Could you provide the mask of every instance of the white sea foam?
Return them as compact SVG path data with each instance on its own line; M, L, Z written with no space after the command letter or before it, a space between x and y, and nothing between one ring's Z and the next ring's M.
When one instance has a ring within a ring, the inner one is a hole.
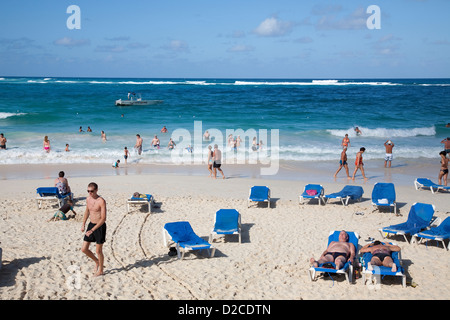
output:
M0 112L0 119L5 119L11 117L17 116L26 115L26 113L14 113Z
M436 134L436 130L434 126L430 126L432 127L428 127L405 129L400 129L378 128L372 129L363 127L359 127L362 133L360 137L381 137L385 138L400 137L430 136L434 136ZM356 133L353 127L342 130L338 129L332 130L334 129L325 130L329 133L334 136L343 137L347 134L351 137L356 137Z

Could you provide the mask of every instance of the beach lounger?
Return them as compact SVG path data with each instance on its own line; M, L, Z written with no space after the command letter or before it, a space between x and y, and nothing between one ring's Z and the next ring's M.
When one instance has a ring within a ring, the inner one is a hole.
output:
M409 242L406 236L409 235L413 235L429 227L432 222L433 215L435 211L434 205L421 203L414 203L411 207L408 217L407 221L403 223L389 226L384 228L378 229L383 237L390 234L402 235L408 243Z
M434 195L435 192L439 192L439 190L444 190L448 191L450 190L450 186L439 185L427 178L418 178L414 181L415 189L418 190L422 188L429 188Z
M129 199L127 201L127 213L131 212L130 211L130 205L143 205L148 204L148 212L151 213L151 209L153 204L154 204L154 200L153 196L149 194L145 194L145 197L133 197L133 196Z
M340 200L343 205L348 205L349 200L354 200L361 201L362 196L364 192L362 187L360 186L356 186L346 185L342 190L336 193L332 193L324 196L324 200L325 204L329 199L336 199Z
M166 223L163 228L163 235L164 245L169 248L172 244L176 245L177 254L179 259L183 259L186 252L194 250L199 250L206 249L210 251L210 256L213 257L215 252L215 248L208 242L195 234L189 222L185 221Z
M353 273L353 261L347 261L345 265L341 269L337 270L336 269L326 268L322 266L316 267L310 266L309 273L311 281L314 281L317 272L332 274L345 274L346 280L347 278L348 283L352 283ZM357 255L358 249L359 235L355 232L346 232L349 236L349 242L355 246L355 260ZM341 231L331 231L329 235L328 240L327 247L333 241L339 241L339 235Z
M394 207L394 213L397 213L396 202L396 197L395 188L393 183L375 183L372 193L372 204L375 208L375 210L379 209L379 207Z
M324 189L322 185L314 184L310 184L306 185L303 192L299 197L299 204L303 204L304 200L307 199L318 199L318 204L320 205L322 201L324 201L323 197L324 193Z
M420 243L421 241L425 239L430 240L434 240L438 242L442 242L443 246L446 250L449 250L449 247L445 245L445 240L450 238L450 217L448 217L436 227L433 227L427 230L419 232L413 235L413 239L414 239L416 243Z
M249 197L247 202L247 206L250 207L250 203L253 202L267 202L268 204L268 208L270 208L270 189L266 186L252 186L250 189L249 193Z
M214 236L220 235L233 234L237 234L239 238L239 243L241 243L241 215L237 210L233 209L221 209L216 212L214 220L214 227L211 233L209 238L209 242L213 243Z
M57 187L41 187L36 189L37 195L36 200L38 209L40 209L42 205L42 202L48 200L52 201L56 200L60 208L63 204L65 198L73 199L73 193L61 194L60 195L59 191Z
M368 270L368 264L371 260L373 255L369 252L363 254L362 259L363 259L362 270L362 274L363 284L365 285L367 276L378 276L381 282L381 276L388 276L401 277L402 281L402 286L406 288L406 276L405 271L401 264L401 252L400 251L396 252L392 252L391 255L392 258L397 267L397 271L393 273L392 268L381 266L372 266L372 270ZM394 245L394 243L389 243Z

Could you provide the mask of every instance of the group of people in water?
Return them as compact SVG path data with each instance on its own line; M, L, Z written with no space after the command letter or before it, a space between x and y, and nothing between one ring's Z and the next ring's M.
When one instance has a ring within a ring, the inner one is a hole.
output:
M358 170L360 170L364 180L367 180L364 169L363 158L362 156L366 149L362 146L359 151L356 155L355 168L352 177L350 177L347 159L347 151L350 146L350 140L347 133L344 137L341 142L342 150L339 162L339 166L337 170L334 175L334 178L336 178L341 169L344 168L346 172L348 180L349 179L355 180L355 176ZM444 145L444 150L439 153L441 159L440 164L441 164L439 173L438 178L438 184L447 186L448 170L448 164L449 160L447 156L450 152L450 137L447 137L440 142ZM384 160L384 168L390 167L393 159L393 149L395 145L389 138L384 144L385 150L386 152ZM358 136L362 133L356 126L355 131L359 132Z

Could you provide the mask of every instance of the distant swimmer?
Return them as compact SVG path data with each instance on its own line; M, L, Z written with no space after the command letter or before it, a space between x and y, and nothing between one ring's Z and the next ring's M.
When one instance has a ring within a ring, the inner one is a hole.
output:
M136 143L134 147L135 149L138 153L138 155L141 155L142 151L142 148L143 140L138 133L137 135L136 133Z
M157 136L156 134L151 142L151 145L155 148L159 149L160 147L160 141Z
M350 146L350 140L347 133L346 135L345 133L345 137L342 140L341 144L343 148L349 148Z
M391 162L393 159L392 151L394 146L394 144L391 140L387 140L384 144L386 151L385 162L384 167L388 166L387 165L387 162L389 162L389 169L391 166Z
M127 159L129 156L129 152L127 148L128 147L124 147L124 154L125 164L127 164Z
M80 126L79 131L80 133L85 131L82 130L82 126Z
M167 130L166 126L162 126L164 127L159 131L162 133L167 133L168 132L168 128Z
M105 132L102 130L101 133L101 137L103 142L106 142L107 140Z
M450 123L447 123L446 127L450 127Z
M448 154L450 154L450 137L446 137L448 138L442 140L441 143L445 144L444 145L444 151Z
M361 130L357 127L356 126L354 130L356 134L357 136L358 134L358 136L362 134Z
M209 141L210 137L210 133L206 130L203 136L203 137L205 141Z
M357 154L355 164L355 169L352 178L352 180L355 180L355 176L357 172L358 169L360 169L364 180L367 180L366 176L365 176L363 160L362 154L365 152L365 148L363 147L361 147L359 152Z
M0 150L6 150L6 145L7 139L5 138L3 133L0 133Z
M92 132L92 128L91 130L90 126L88 126L87 131L88 132Z
M50 151L50 139L49 141L48 136L45 136L44 139L43 144L43 148L48 154Z
M448 160L446 156L448 154L444 151L442 151L438 154L441 156L441 160L440 163L441 165L438 177L438 183L440 186L443 178L444 183L443 185L447 186L448 170L448 166L449 158Z
M347 178L350 179L348 166L347 159L347 153L346 155L347 148L345 147L343 147L343 152L342 150L341 155L339 163L340 163L339 167L335 173L334 176L334 178L336 178L338 173L339 173L342 168L343 167L344 167L347 175Z
M70 152L69 148L69 144L66 144L65 152L66 150L66 152Z

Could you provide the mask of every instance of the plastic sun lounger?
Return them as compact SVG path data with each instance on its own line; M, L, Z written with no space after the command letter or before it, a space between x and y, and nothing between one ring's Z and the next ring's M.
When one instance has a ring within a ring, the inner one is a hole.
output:
M127 200L127 213L131 212L130 211L130 205L139 205L148 204L148 212L151 213L151 209L153 204L154 204L154 200L153 196L149 194L145 194L146 196L145 198L137 197L131 197L131 198Z
M331 273L338 274L345 274L346 280L347 278L348 283L352 283L353 275L353 261L347 261L343 267L338 270L329 268L325 268L321 266L317 267L311 266L309 270L310 280L313 281L315 280L316 272L319 272L331 274ZM358 249L358 241L359 237L358 233L354 232L346 232L349 236L349 242L355 246L355 260L357 255ZM327 246L333 241L339 241L339 235L341 231L331 231L328 238L328 242Z
M250 202L267 202L268 204L268 208L270 208L270 189L266 186L252 186L250 189L249 193L249 197L247 203L247 207L250 207Z
M324 194L324 189L322 185L314 184L307 184L304 189L303 193L299 196L299 204L303 204L306 198L307 199L318 199L318 204L320 205L322 201L325 202L323 198Z
M237 210L233 209L221 209L216 212L214 220L214 227L210 234L209 241L212 243L214 239L214 236L220 235L233 234L237 234L239 237L239 243L241 243L241 215Z
M415 189L418 190L422 188L429 188L433 194L437 192L439 192L439 190L444 190L448 191L450 190L450 186L446 186L437 184L427 178L418 178L414 181Z
M363 284L365 284L367 279L366 278L368 275L372 277L376 275L383 276L388 276L401 277L402 281L402 285L405 289L406 285L406 276L405 271L401 264L401 252L392 252L391 256L393 260L397 267L397 271L393 273L391 268L383 266L372 266L373 270L368 270L368 264L372 258L372 254L369 252L363 254L362 259L363 257L362 274ZM391 243L389 244L395 245L395 243Z
M213 257L215 253L215 248L208 242L195 234L189 222L185 221L179 221L177 222L166 223L163 228L163 236L164 246L169 247L173 244L177 245L176 246L177 254L178 258L182 260L186 252L194 250L198 250L207 249L210 251L210 256Z
M434 205L421 203L414 203L411 207L408 217L407 221L403 223L398 224L379 229L379 230L383 238L385 234L389 235L390 234L402 235L408 243L409 242L406 235L413 235L429 227L432 222L433 215L435 211Z
M393 183L375 183L372 193L372 204L375 208L375 210L379 209L379 207L394 207L394 213L397 213L396 202L396 197L395 188Z
M38 209L40 209L43 201L50 200L52 201L55 200L57 201L59 206L61 207L63 205L64 199L68 198L73 199L73 193L61 194L60 195L59 191L57 187L41 187L36 189L37 195L36 200Z
M429 240L434 240L438 242L442 242L443 246L446 250L450 250L449 249L445 244L445 240L450 238L450 217L448 217L436 227L433 227L427 230L419 232L413 235L413 239L418 243L425 239L428 241Z
M325 203L330 199L334 198L335 199L339 199L343 205L348 205L349 200L354 200L361 201L363 193L364 193L363 188L360 186L356 186L346 185L341 191L327 195L324 196Z

